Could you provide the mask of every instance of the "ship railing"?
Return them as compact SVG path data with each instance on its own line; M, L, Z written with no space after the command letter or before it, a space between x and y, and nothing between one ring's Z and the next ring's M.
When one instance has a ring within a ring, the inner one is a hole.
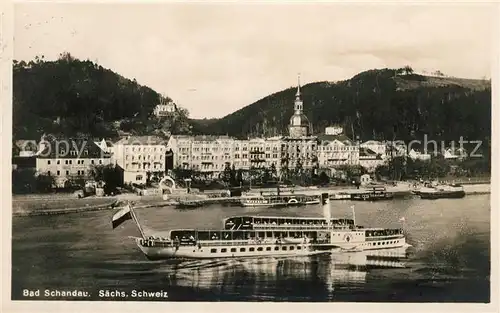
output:
M246 240L202 240L197 242L196 244L200 243L199 244L204 247L209 246L254 246L274 244L290 244L276 238L277 239L259 240L250 241ZM306 244L305 241L304 244Z
M372 241L384 239L395 239L404 238L404 235L402 234L396 234L392 235L388 235L372 236L366 236L365 239L367 241Z
M348 229L351 227L348 225L337 226L319 225L284 225L262 224L253 224L253 229L256 230L267 230L271 229L288 230L337 230Z

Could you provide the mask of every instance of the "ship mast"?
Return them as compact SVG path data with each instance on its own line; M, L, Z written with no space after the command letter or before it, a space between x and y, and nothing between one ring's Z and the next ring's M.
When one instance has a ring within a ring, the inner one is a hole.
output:
M143 239L146 239L146 237L141 225L140 224L138 220L132 205L130 201L129 201L128 205L130 209L130 213L132 218L136 225Z

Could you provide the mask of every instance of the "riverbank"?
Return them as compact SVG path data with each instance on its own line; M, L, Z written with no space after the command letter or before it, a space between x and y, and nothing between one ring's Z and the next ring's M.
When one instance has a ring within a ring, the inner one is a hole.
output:
M36 197L32 196L27 196L13 197L12 206L12 216L26 216L49 215L63 214L90 211L96 211L110 209L116 204L117 199L113 198L101 198L93 197L89 198L77 199L60 195L55 197L40 196Z
M207 205L215 203L233 202L238 200L241 197L223 198L210 198L203 194L196 194L170 195L168 201L159 196L140 196L133 194L124 194L106 198L92 197L76 199L70 194L52 194L50 195L30 195L14 196L12 202L13 216L29 216L62 214L111 209L116 206L127 201L133 201L136 208L162 207L167 206L174 206L183 201L188 202L194 202L199 205ZM331 187L295 187L293 192L308 195L319 195L323 193L335 194L340 192L349 193L356 193L363 189L363 187L358 188L333 186ZM395 185L386 185L387 192L391 193L396 197L402 197L413 196L412 191L412 184L402 182ZM472 195L487 194L491 193L490 183L476 183L474 184L462 184L466 195ZM259 188L251 190L250 194L259 195L261 193L275 193L277 189L271 188Z

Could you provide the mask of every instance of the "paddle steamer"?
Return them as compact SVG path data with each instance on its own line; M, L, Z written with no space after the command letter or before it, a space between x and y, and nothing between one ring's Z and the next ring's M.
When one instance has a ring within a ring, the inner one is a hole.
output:
M319 204L320 200L318 196L300 195L261 195L259 196L251 196L242 198L240 202L242 206L247 207L280 207L295 206L310 205Z
M154 236L146 236L130 203L114 215L112 222L114 229L126 220L133 219L142 237L132 237L139 248L148 259L181 258L197 259L210 258L223 258L269 256L291 256L310 255L333 250L360 251L371 249L391 248L405 246L406 242L402 230L396 229L365 228L361 226L356 226L354 219L331 219L330 214L330 208L328 194L324 193L321 197L325 218L289 217L241 216L223 219L223 230L210 230L182 229L170 230L165 238Z
M464 198L466 195L462 185L457 184L441 185L433 185L429 184L421 189L414 193L418 194L422 199L432 199L453 198Z

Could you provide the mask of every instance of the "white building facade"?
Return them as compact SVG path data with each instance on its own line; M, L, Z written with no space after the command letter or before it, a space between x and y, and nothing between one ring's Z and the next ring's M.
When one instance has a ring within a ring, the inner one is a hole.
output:
M118 141L111 147L113 162L123 170L123 179L124 183L146 184L148 172L160 175L164 174L166 169L165 162L166 146L167 142L161 138L154 136L129 136Z

